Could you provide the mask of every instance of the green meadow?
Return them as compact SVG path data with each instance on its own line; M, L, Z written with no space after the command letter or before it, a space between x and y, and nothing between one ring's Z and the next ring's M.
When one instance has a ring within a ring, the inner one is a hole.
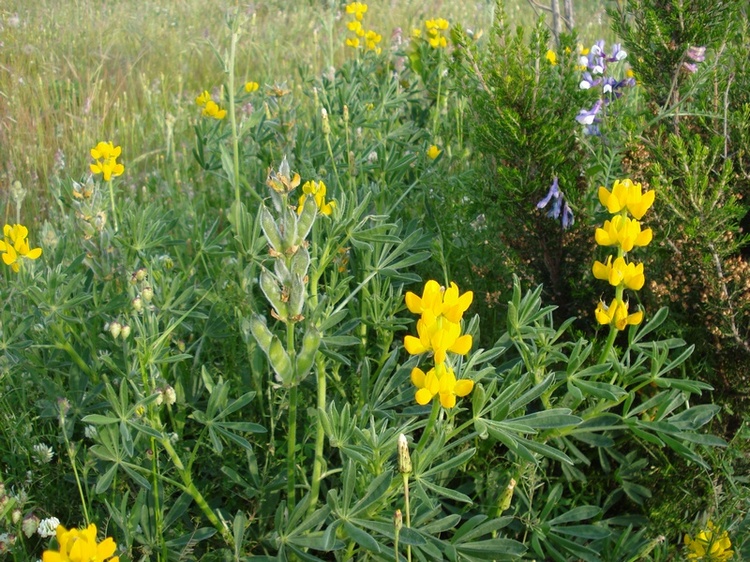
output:
M750 15L744 2L630 0L561 2L561 33L555 34L550 4L529 1L259 0L254 2L6 0L0 8L0 183L3 206L0 284L0 559L26 562L530 560L612 562L750 559L750 253L746 231L750 218Z

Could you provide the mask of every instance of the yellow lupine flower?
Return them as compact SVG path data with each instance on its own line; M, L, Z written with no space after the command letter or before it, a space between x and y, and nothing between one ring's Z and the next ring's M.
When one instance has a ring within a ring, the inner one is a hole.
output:
M59 550L57 551L46 550L42 557L42 562L119 562L119 556L113 556L116 549L116 544L112 538L108 538L97 544L96 535L96 526L92 523L85 529L80 530L76 529L67 530L63 525L57 525L56 534Z
M555 65L557 64L557 60L556 53L552 50L548 50L546 53L545 58L549 61L551 65Z
M94 174L102 174L105 181L109 181L114 177L121 175L124 171L124 166L115 160L121 155L121 146L114 146L112 142L104 142L102 141L90 150L90 154L97 162L90 164L90 171Z
M376 32L372 30L368 30L365 34L365 41L367 49L376 51L376 55L380 53L380 48L377 47L377 44L382 40L382 36Z
M411 381L418 389L415 394L415 399L419 405L427 405L435 396L439 395L439 399L442 406L447 409L455 407L457 397L465 397L473 390L474 382L468 379L457 380L454 371L450 368L446 368L444 364L439 364L425 373L416 366L411 373Z
M208 101L211 101L211 97L208 91L203 91L200 95L196 97L195 101L198 106L203 107L207 104Z
M734 553L731 549L731 543L727 531L720 532L713 522L709 521L707 530L701 530L693 540L687 533L684 538L684 542L688 549L687 559L691 560L695 560L715 562L724 562L729 560L733 557Z
M0 240L0 251L3 262L10 267L15 272L19 272L20 268L20 258L26 258L34 260L39 258L42 253L42 249L38 247L31 250L27 239L28 235L28 229L24 226L20 224L10 225L6 224L3 230L4 240Z
M438 157L441 152L441 150L435 145L431 145L426 152L426 154L429 158L434 160Z
M602 228L597 228L595 234L595 238L598 245L605 246L619 245L624 252L629 252L634 246L646 246L652 241L653 233L650 228L641 231L641 225L639 221L631 218L620 215L616 215L610 220L605 221Z
M638 311L632 314L628 314L628 303L622 301L614 298L608 306L600 300L595 311L595 316L600 325L612 325L619 330L624 330L629 325L637 325L641 323L643 318L643 311Z
M632 290L640 290L643 286L645 282L645 277L643 271L643 264L626 263L624 257L618 257L612 262L612 256L609 256L606 263L595 261L593 268L593 275L598 279L607 281L615 287L621 284Z
M356 19L360 21L363 19L363 15L367 12L368 7L367 4L359 2L352 2L346 6L346 12L349 14L353 14Z
M425 285L421 298L412 292L406 292L405 299L407 307L412 313L421 315L428 313L435 317L443 316L450 322L458 324L464 313L473 301L473 291L468 291L461 295L458 286L452 281L449 288L443 289L436 280L428 280Z
M629 179L615 181L611 192L601 185L598 192L600 202L610 213L615 214L620 212L625 208L636 219L640 220L648 209L654 204L655 194L653 190L643 193L641 183L634 183Z
M323 181L317 183L313 181L309 181L302 185L303 194L298 201L297 213L301 215L304 205L307 196L313 196L320 213L329 217L336 205L336 201L325 202L326 187Z
M345 41L345 45L356 49L360 46L360 42L358 38L354 37L355 38L347 38Z
M259 84L256 82L252 81L248 81L247 83L246 81L244 88L247 93L251 93L257 91L259 88Z
M472 335L461 335L461 326L457 323L451 322L441 317L436 317L427 310L417 324L418 338L410 335L405 336L404 345L407 352L414 355L432 351L434 355L435 364L445 363L447 351L461 355L467 355L472 345Z
M208 100L202 112L203 117L204 116L213 118L217 120L221 120L225 118L227 111L219 107L213 100Z

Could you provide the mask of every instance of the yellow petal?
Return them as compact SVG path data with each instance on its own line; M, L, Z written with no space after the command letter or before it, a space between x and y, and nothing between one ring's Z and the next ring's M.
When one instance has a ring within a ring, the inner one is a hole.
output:
M420 368L414 367L411 372L410 378L412 383L418 388L424 388L426 375Z
M406 350L409 354L415 355L427 352L428 350L422 343L419 339L411 335L407 335L404 339L404 346Z
M448 350L459 355L466 355L470 350L472 346L472 336L467 334L462 336L458 338L455 342Z
M474 384L473 380L466 379L462 379L457 381L455 386L454 391L457 396L462 397L466 396L473 390Z

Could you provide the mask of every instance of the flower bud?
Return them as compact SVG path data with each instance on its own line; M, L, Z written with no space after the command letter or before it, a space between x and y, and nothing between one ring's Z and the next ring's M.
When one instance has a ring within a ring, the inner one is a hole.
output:
M12 512L11 519L13 524L16 525L21 521L22 516L22 512L19 508L15 508Z
M122 330L122 326L119 322L115 321L109 324L108 327L104 327L110 332L111 336L115 339L119 336Z
M36 532L39 526L39 518L34 515L30 515L23 519L22 526L22 530L28 539Z
M147 303L149 303L152 301L154 294L153 290L150 286L146 286L142 291L141 296L143 300Z
M398 440L398 470L403 474L408 474L412 472L412 466L407 439L404 434L400 434Z
M401 529L403 526L403 518L402 513L400 509L397 509L394 514L394 527L396 532L398 533Z
M164 401L164 397L163 390L159 388L156 392L157 397L156 398L155 402L154 402L156 406L160 406Z
M325 108L321 108L322 124L322 131L324 135L329 135L331 131L329 122L328 117L327 111Z
M170 406L176 403L176 393L173 387L167 386L164 390L164 395L165 403Z
M127 339L131 333L131 327L127 325L123 325L121 331L121 336L123 340Z
M142 312L143 308L143 304L142 300L140 296L137 296L132 302L133 309L134 309L136 313L138 313Z

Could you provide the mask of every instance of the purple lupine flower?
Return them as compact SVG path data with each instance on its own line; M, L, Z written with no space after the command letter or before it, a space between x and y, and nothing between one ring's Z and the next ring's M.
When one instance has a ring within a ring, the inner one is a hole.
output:
M551 201L552 205L546 215L547 217L555 219L561 219L562 226L565 230L574 224L574 217L571 209L565 200L564 195L559 188L558 178L555 176L547 194L544 198L537 203L536 207L543 210Z
M614 93L620 83L617 80L610 76L603 79L602 92L606 94L609 93L609 94Z
M562 212L562 225L563 229L567 229L575 223L575 219L572 211L567 202L565 202Z
M700 46L698 47L694 46L690 46L686 52L686 56L694 62L704 62L705 58L706 46Z
M614 44L612 47L612 51L608 59L609 62L618 62L624 60L627 56L627 52L622 49L620 44Z
M563 196L559 189L558 178L555 176L547 194L543 199L539 201L536 205L538 209L542 209L546 207L553 198L557 200Z
M600 98L594 105L591 110L581 110L578 115L575 119L580 123L584 125L589 125L593 124L596 117L602 106L603 102Z
M601 79L594 79L590 73L587 71L583 72L581 81L579 84L579 89L589 89L593 87L598 85L601 81Z
M590 54L597 56L601 55L604 51L605 42L603 39L599 40L593 45L592 46L590 50Z

